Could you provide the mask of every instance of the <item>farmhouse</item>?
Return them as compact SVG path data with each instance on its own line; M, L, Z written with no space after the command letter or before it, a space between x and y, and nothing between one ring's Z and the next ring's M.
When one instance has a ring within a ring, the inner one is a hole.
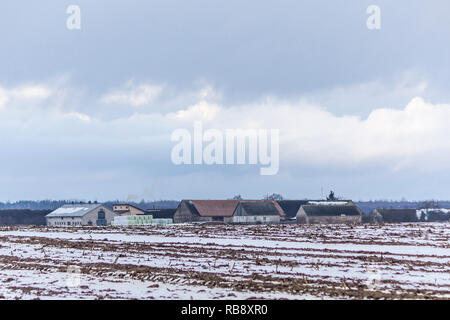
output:
M327 224L350 223L362 223L362 213L357 206L350 202L346 204L323 201L325 202L310 202L306 205L302 205L297 213L297 223L304 224Z
M235 210L231 219L231 223L250 224L279 224L280 222L281 215L279 210L276 206L274 202L270 201L240 201Z
M110 225L116 214L102 205L100 204L73 204L71 205L65 205L52 212L46 216L46 221L48 226L103 226Z
M113 208L114 213L124 216L144 215L145 213L145 211L135 206L128 204L115 204L114 203Z
M380 222L389 223L412 222L418 222L419 218L415 209L383 209L379 208L374 210L371 214L372 219L376 219L376 221Z

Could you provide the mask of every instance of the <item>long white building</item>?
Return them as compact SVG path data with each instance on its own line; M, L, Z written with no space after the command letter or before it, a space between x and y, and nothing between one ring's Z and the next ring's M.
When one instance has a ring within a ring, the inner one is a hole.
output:
M103 226L110 225L116 214L101 204L72 204L68 205L65 205L57 209L46 216L47 225L51 226Z

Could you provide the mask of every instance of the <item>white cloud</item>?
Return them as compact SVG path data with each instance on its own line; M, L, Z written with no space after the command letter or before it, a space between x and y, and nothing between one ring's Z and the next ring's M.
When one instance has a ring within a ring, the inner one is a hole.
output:
M135 107L139 107L148 104L152 102L161 94L163 90L163 86L158 85L146 84L141 84L136 86L130 82L129 82L124 90L119 90L113 91L101 97L100 102L106 104L112 104L129 105Z
M16 88L10 91L11 96L16 99L21 100L46 99L52 95L52 90L44 86L40 85L35 86L29 85L28 86L24 86L22 87Z
M77 119L83 121L90 121L91 119L91 117L85 114L77 112L70 112L63 115L63 116L67 118L72 118Z
M338 115L317 104L313 104L303 99L284 99L270 97L250 103L227 106L220 102L218 96L211 94L197 96L197 101L175 111L163 113L148 109L139 108L132 113L109 119L89 111L84 102L79 104L84 108L73 106L69 108L65 106L72 98L70 89L37 85L5 89L0 86L0 101L3 126L0 130L1 136L10 136L6 149L14 142L14 136L35 145L52 143L66 139L81 148L97 145L118 146L137 150L167 150L167 154L157 155L170 165L169 156L171 146L170 133L179 127L192 130L194 121L204 121L204 129L280 129L280 162L286 168L315 167L325 171L331 167L337 170L359 169L370 167L383 168L389 172L408 168L434 170L442 170L450 165L450 126L446 123L450 116L450 104L433 104L425 102L422 98L414 98L402 108L379 108L372 110L366 118L352 115ZM56 104L52 98L58 97ZM134 88L140 88L146 85L139 85ZM211 88L205 91L215 92Z
M319 106L309 105L299 101L286 101L271 99L257 103L226 108L212 103L203 102L166 116L170 119L181 121L188 129L192 128L193 121L203 120L206 128L226 129L231 128L251 128L280 129L281 153L281 161L291 165L311 165L320 167L335 166L383 166L391 170L414 166L422 168L439 163L447 167L446 160L450 160L450 127L446 121L450 116L450 104L434 105L426 102L421 98L413 98L404 109L374 109L366 119L356 116L337 116Z
M426 78L415 71L408 71L388 81L374 80L367 82L350 84L312 92L305 95L301 98L306 102L318 104L335 114L342 115L349 114L354 115L358 115L366 117L372 110L379 108L386 108L401 109L414 97L419 96L423 97L438 96L439 94L435 92Z
M0 108L4 107L8 101L9 100L7 91L4 88L0 87Z
M0 108L4 107L8 104L22 103L39 102L49 98L53 93L51 89L46 86L42 85L27 85L14 88L10 88L0 87Z
M188 121L208 120L212 120L216 118L219 112L223 112L223 108L215 104L204 101L200 101L200 102L194 105L189 107L186 109L177 111L173 116L177 119Z

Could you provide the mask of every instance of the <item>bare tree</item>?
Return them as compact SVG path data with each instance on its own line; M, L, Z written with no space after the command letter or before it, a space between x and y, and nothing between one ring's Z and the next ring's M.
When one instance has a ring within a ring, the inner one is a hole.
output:
M438 202L434 200L427 200L429 201L425 201L419 204L419 209L435 209L440 208L440 206Z
M280 194L272 193L274 194L269 195L265 195L264 198L264 200L282 200L284 199L282 195Z

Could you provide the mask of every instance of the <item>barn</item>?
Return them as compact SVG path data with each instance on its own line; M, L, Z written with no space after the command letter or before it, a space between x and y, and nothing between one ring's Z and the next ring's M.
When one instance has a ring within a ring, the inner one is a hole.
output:
M269 212L269 207L272 213L274 207L279 218L274 218L271 213L266 216L267 221L275 219L279 224L279 219L285 215L283 211L276 201L272 200L182 200L174 214L174 222L177 223L200 222L217 222L234 223L234 214L236 213L236 209L240 203L253 203L270 204L266 206L262 205L257 208L267 210L263 212ZM254 208L247 204L246 207L251 213ZM265 218L261 217L262 219L256 218L256 222L260 221L263 222ZM239 214L249 214L245 211L239 211ZM245 220L250 218L236 218L239 219ZM261 213L255 216L265 216ZM255 214L252 213L252 219L254 219Z
M281 217L280 211L277 207L274 202L270 201L240 201L235 210L231 219L231 223L248 224L279 224Z
M338 205L355 205L351 200L340 200L336 201L320 200L277 200L276 202L283 211L285 217L281 219L286 221L284 222L289 224L289 221L296 222L296 217L299 210L302 205L316 205L320 204L333 205L331 204Z
M371 214L372 217L375 217L385 223L391 223L412 222L418 222L419 220L416 209L383 209L379 208L374 210Z
M71 204L69 205L65 205L46 215L46 221L48 226L58 226L62 227L71 226L103 226L110 225L116 214L101 204Z
M176 209L151 209L145 211L145 215L151 215L156 219L171 219L173 220Z
M284 219L287 224L290 220L293 223L297 222L296 221L296 216L298 211L302 205L304 205L308 204L308 200L278 200L277 203L283 211L284 213Z
M357 224L362 223L362 213L356 205L352 204L328 204L327 205L325 201L323 204L314 204L302 205L299 210L297 214L297 223L302 224L338 224L342 223L353 224Z
M174 223L201 222L209 221L230 222L234 212L240 200L182 200L174 214Z
M425 222L446 222L450 221L450 209L431 208L433 209L421 209L417 210L417 216L420 221Z

